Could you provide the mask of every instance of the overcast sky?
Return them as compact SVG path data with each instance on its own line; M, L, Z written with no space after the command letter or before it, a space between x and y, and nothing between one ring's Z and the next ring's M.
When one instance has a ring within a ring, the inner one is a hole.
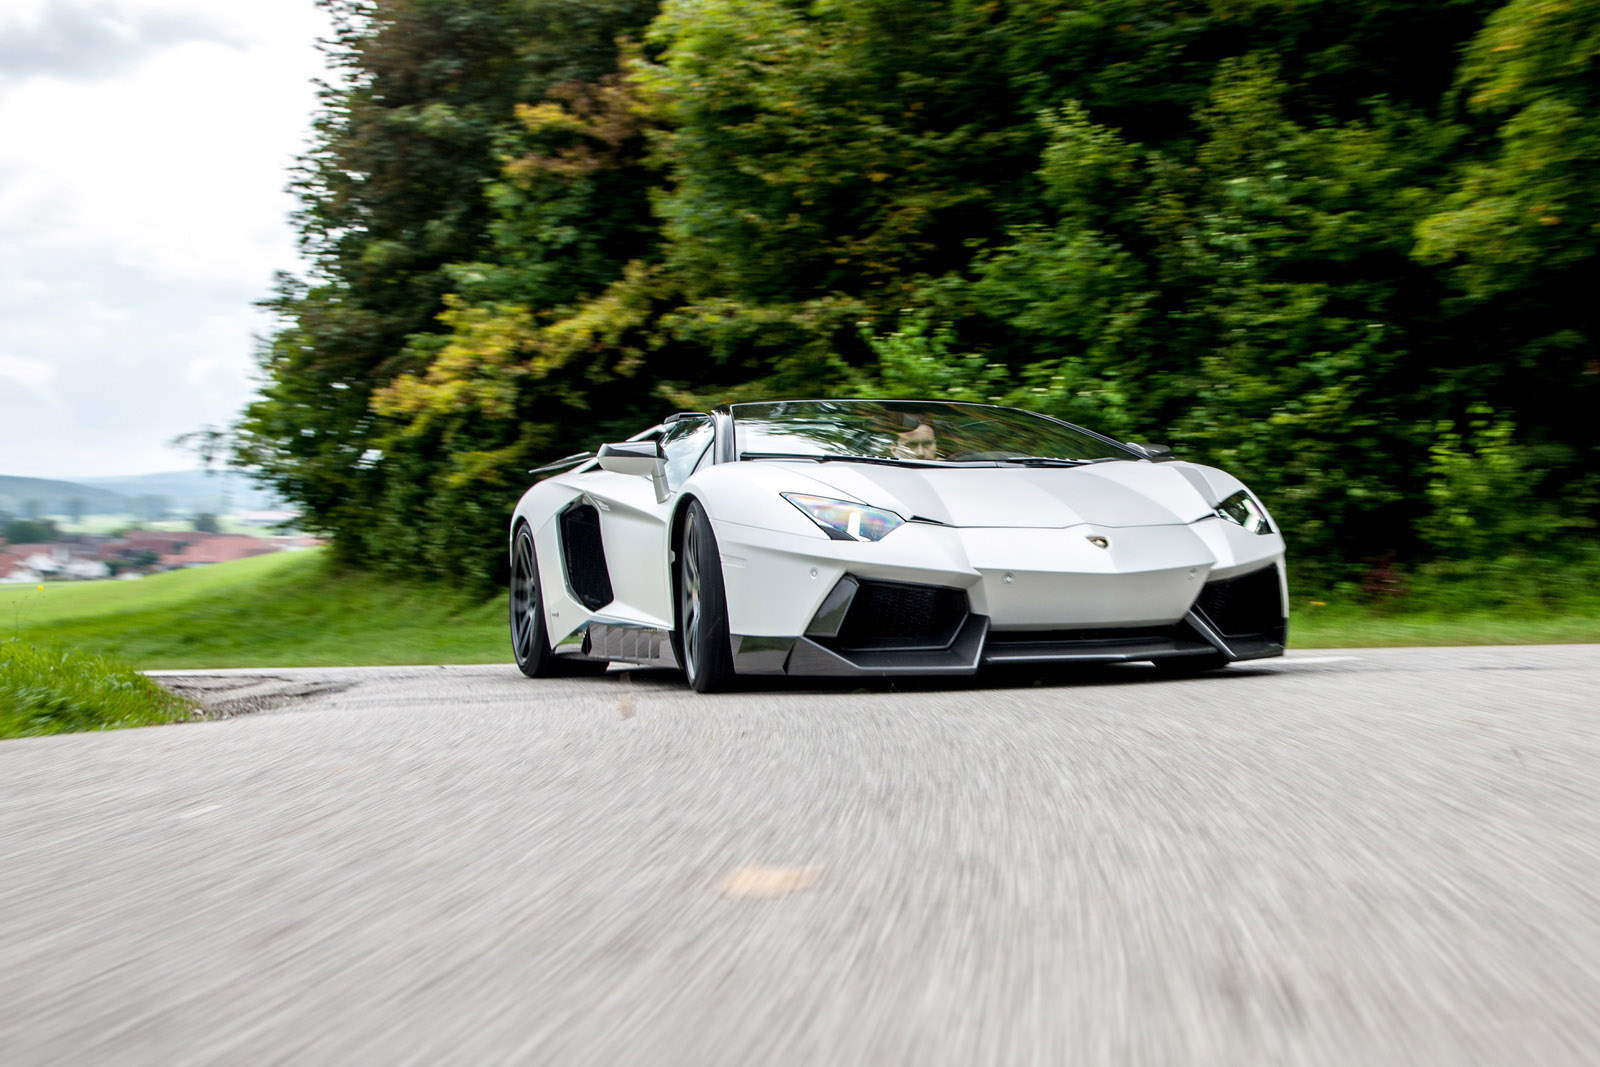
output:
M253 305L269 293L274 271L298 268L289 216L288 168L305 143L322 64L315 42L328 28L311 0L0 0L0 474L53 477L135 474L195 467L194 457L166 445L177 434L231 420L252 393L254 338L270 323Z

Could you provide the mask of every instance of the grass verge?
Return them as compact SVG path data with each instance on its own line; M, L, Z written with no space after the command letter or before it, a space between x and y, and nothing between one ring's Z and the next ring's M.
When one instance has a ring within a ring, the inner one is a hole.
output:
M1335 583L1321 594L1292 597L1291 642L1300 647L1418 646L1587 643L1600 642L1600 546L1576 540L1544 556L1516 555L1480 562L1437 560L1406 570L1390 568L1381 580L1367 584Z
M136 581L53 583L38 587L0 587L0 632L113 656L144 669L249 666L381 665L502 662L510 659L505 595L486 599L440 583L411 582L336 568L323 549L272 554L239 562L165 573Z
M1325 612L1312 608L1294 612L1290 624L1290 646L1301 648L1334 648L1600 643L1600 616L1549 614L1415 612L1399 614L1351 609Z
M50 647L13 637L0 640L0 739L167 723L193 718L195 705L172 694L127 666L96 655Z

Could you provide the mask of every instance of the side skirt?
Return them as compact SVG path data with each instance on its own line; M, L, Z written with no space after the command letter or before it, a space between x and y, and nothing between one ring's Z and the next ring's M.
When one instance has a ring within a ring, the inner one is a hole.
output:
M556 654L576 658L679 669L680 664L674 651L668 630L639 623L595 615L559 642L554 650Z

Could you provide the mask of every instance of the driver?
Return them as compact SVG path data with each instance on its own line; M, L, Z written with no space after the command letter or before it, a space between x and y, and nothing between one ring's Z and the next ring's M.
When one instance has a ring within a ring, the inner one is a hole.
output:
M894 458L920 460L933 460L938 458L938 450L935 432L930 423L919 420L916 426L906 431L896 433L897 440L893 448Z

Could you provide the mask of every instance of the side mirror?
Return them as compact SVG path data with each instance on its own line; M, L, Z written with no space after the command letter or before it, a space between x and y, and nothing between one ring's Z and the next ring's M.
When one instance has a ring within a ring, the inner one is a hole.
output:
M670 495L666 478L666 462L658 440L646 440L605 444L599 449L598 460L600 467L608 472L646 477L650 480L657 503L664 503Z
M1126 446L1133 450L1138 454L1154 462L1160 462L1174 459L1174 453L1171 446L1164 444L1131 442L1124 442Z
M652 477L665 474L665 460L658 441L647 440L606 444L601 447L598 458L601 468L614 473Z

